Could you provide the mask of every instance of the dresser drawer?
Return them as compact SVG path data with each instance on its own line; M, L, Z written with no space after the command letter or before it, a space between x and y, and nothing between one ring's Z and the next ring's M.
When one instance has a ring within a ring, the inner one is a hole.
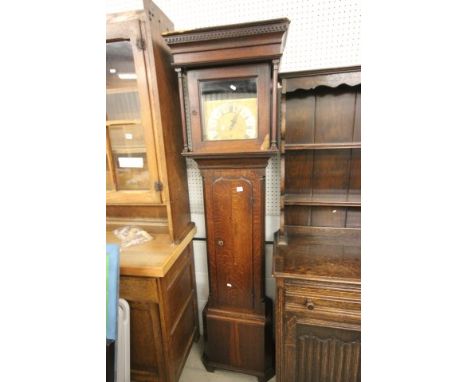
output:
M125 299L128 301L149 302L149 301L158 303L160 299L158 293L157 283L155 278L138 277L128 276L120 276L120 297Z
M331 316L342 317L347 315L356 318L360 318L360 311L361 307L360 298L360 288L354 288L346 289L346 287L330 285L310 284L299 284L287 285L285 289L285 307L286 311L302 312L303 313L327 317Z

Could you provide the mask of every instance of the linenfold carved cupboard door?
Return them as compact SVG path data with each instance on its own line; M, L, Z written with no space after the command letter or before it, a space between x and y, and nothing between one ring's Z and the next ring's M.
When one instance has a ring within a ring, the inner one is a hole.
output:
M124 22L112 24L108 24L106 40L106 174L107 204L138 203L161 203L160 191L155 186L159 180L158 168L154 134L152 125L147 73L148 59L145 55L145 48L141 28L145 27L138 19Z
M325 327L312 324L306 319L293 313L285 313L285 337L286 349L284 360L283 380L287 381L304 382L360 382L360 365L361 357L360 350L360 329Z

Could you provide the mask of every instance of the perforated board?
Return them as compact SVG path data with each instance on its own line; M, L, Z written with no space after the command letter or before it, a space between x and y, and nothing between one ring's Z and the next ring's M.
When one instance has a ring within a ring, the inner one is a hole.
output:
M172 21L176 30L181 30L283 17L288 17L291 21L288 33L286 46L282 60L280 72L355 65L361 64L360 52L361 4L360 0L291 0L287 1L277 0L199 0L195 1L183 0L159 0L155 2ZM106 8L109 13L142 8L142 0L106 0Z
M361 0L291 0L287 1L273 0L199 0L195 1L183 0L159 0L155 2L172 21L176 30L181 30L283 17L287 17L291 20L285 50L281 61L280 72L306 70L333 67L356 65L361 63L360 50ZM279 189L280 181L279 158L271 158L266 171L266 214L272 216L279 215ZM203 213L202 179L195 162L188 160L187 165L191 209L192 213ZM142 8L142 0L106 0L107 12L110 13Z

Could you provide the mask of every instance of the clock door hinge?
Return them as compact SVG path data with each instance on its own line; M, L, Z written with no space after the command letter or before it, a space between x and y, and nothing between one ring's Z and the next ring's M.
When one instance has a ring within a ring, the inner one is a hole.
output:
M157 191L161 192L163 189L163 183L159 181L157 181L154 183L154 187L155 191Z
M136 41L136 45L139 50L145 50L146 48L146 43L144 39L140 38L139 37Z

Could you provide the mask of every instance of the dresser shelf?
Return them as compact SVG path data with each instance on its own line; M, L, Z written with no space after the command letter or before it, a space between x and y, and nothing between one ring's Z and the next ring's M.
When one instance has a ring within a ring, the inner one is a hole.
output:
M344 142L342 143L303 143L285 144L284 147L285 151L302 150L312 150L335 149L356 149L361 148L361 142Z
M139 120L109 120L107 121L106 122L106 126L113 126L130 125L134 125L141 124L141 121Z
M298 194L284 194L284 205L303 206L326 206L349 207L361 207L361 199L360 195L345 195L313 196Z

